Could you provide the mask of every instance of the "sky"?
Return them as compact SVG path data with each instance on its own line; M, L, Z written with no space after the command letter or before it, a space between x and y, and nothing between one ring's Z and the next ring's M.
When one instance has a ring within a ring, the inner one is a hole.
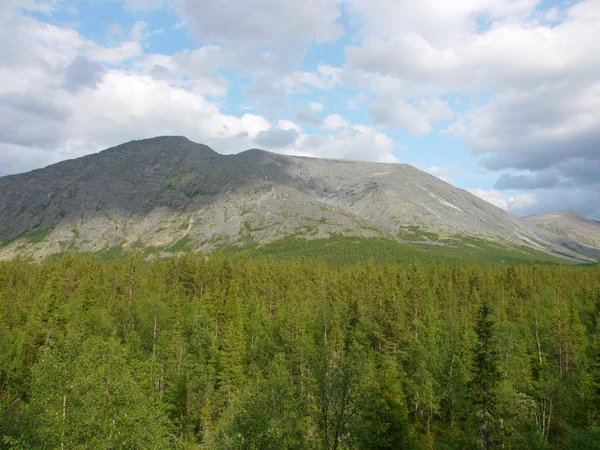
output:
M547 0L263 0L0 0L0 176L27 171L130 141L161 135L182 135L226 154L257 148L285 154L411 164L515 214L522 216L570 208L590 218L600 218L600 0L561 1Z

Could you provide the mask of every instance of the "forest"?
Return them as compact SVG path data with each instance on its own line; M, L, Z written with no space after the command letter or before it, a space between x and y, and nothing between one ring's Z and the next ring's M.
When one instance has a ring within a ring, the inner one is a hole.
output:
M147 260L135 252L109 263L90 255L64 255L59 259L35 263L19 260L0 262L0 448L103 449L509 449L600 449L600 267L553 266L542 264L483 265L465 261L392 263L369 261L338 265L308 259L274 260L237 255L204 256L190 253L164 260Z

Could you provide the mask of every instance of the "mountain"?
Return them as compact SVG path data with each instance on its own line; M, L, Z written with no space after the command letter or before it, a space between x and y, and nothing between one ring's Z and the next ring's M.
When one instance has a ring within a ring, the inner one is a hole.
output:
M586 255L595 259L600 259L600 222L588 219L570 210L555 212L525 217L524 221L556 235L562 238L564 245L571 248L579 253Z
M194 143L183 137L166 136L126 143L104 151L23 174L0 177L0 258L6 259L21 255L38 259L68 250L102 252L117 249L143 248L147 251L156 250L166 255L186 249L209 251L222 246L262 245L288 238L316 239L340 235L367 238L377 237L424 247L452 247L458 240L469 245L481 240L498 245L532 249L552 255L582 259L581 255L568 239L520 219L461 189L408 165L375 163L285 156L258 150L249 150L236 155L221 155L206 146Z

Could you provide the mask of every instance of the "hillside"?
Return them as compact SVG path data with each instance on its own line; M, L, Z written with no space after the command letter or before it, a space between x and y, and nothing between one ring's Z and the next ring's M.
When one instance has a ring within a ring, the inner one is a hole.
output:
M588 219L570 210L569 210L531 216L522 219L526 222L556 235L564 240L564 245L569 246L578 252L596 259L600 259L600 223L596 221Z
M381 238L423 248L469 246L481 240L502 247L526 248L556 256L582 258L567 239L535 226L433 176L405 164L389 164L293 157L253 149L236 155L221 155L206 146L194 143L182 137L158 137L128 143L94 154L27 173L0 178L0 258L9 259L19 255L36 259L67 251L113 252L139 248L147 253L157 251L166 256L183 250L208 251L227 246L258 246L292 238L314 239L344 236L363 238Z

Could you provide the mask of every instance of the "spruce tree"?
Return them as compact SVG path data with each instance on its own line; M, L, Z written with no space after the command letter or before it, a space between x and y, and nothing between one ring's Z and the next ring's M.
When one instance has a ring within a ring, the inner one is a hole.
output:
M472 375L469 392L472 409L475 414L475 419L478 448L483 450L493 448L498 445L498 409L497 388L501 379L501 374L498 367L499 363L499 356L494 337L494 323L490 306L487 300L484 300L479 308L475 330L477 338L474 349Z

